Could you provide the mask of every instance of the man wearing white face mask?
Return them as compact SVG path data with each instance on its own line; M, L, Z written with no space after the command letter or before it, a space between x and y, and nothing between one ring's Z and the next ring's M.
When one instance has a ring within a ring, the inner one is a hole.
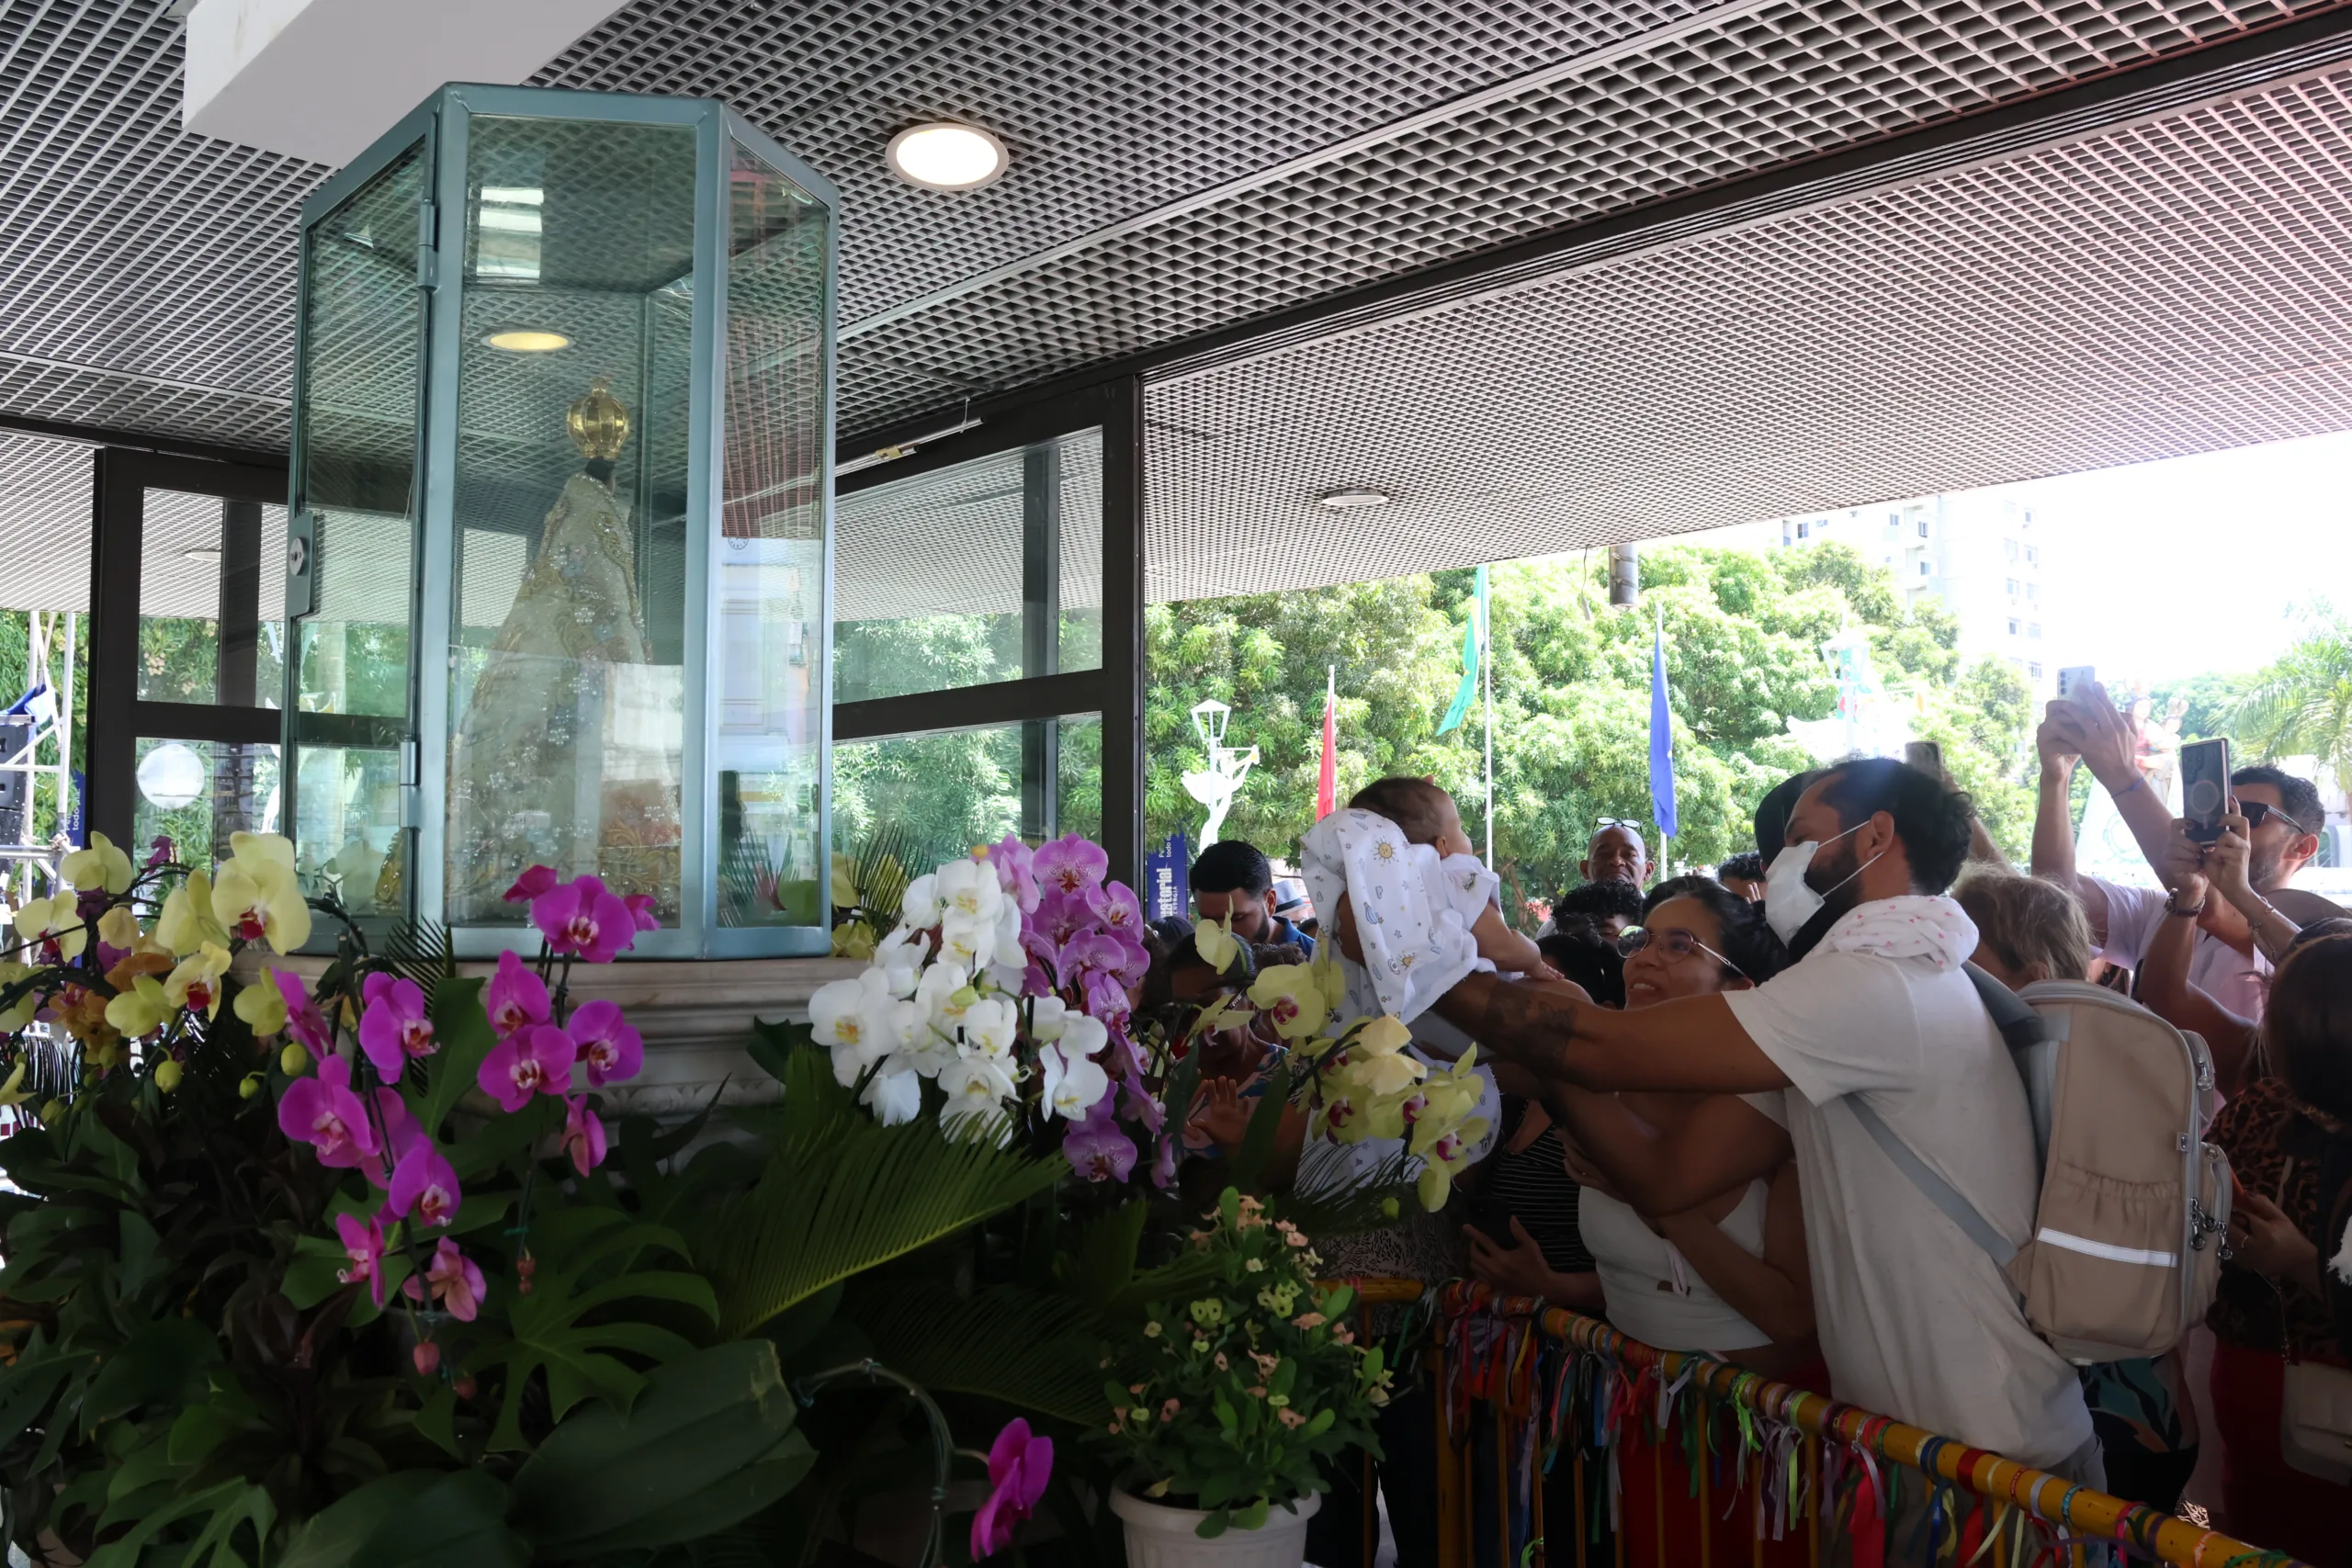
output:
M1767 876L1766 916L1800 962L1751 990L1679 999L1627 1013L1595 1008L1567 987L1514 985L1474 975L1438 1004L1499 1064L1516 1067L1573 1131L1579 1121L1572 1088L1733 1092L1785 1129L1798 1165L1815 1303L1836 1397L2095 1485L2103 1474L2075 1371L2032 1332L1994 1262L1900 1171L1844 1100L1855 1097L2013 1244L2029 1240L2039 1187L2032 1132L2022 1084L1962 965L1978 942L1974 927L1945 892L1969 850L1969 801L1944 783L1894 761L1865 760L1826 770L1802 790ZM1678 1201L1697 1201L1764 1174L1754 1166L1783 1156L1776 1140L1694 1126L1644 1161L1611 1170L1611 1150L1596 1138L1586 1151L1613 1179L1671 1168Z

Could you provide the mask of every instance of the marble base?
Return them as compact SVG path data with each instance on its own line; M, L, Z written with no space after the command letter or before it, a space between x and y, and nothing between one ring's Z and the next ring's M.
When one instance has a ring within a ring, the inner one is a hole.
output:
M808 998L823 983L858 976L865 966L857 960L829 958L625 961L601 965L574 964L569 992L573 1005L600 998L617 1002L645 1040L645 1066L637 1080L599 1089L608 1115L687 1116L699 1111L718 1095L722 1105L771 1103L781 1092L778 1083L747 1056L752 1022L806 1021ZM324 957L270 958L270 963L313 979L328 966ZM495 971L494 963L460 962L460 976L486 977Z

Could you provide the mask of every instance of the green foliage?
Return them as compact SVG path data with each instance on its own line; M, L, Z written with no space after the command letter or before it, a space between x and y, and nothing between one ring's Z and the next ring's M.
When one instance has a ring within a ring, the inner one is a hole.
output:
M1066 1161L1036 1159L996 1143L997 1130L982 1124L949 1131L932 1116L881 1127L856 1105L854 1092L835 1083L826 1053L804 1044L807 1026L755 1025L786 1087L782 1104L763 1120L772 1153L752 1188L708 1205L692 1227L696 1257L717 1290L722 1335L739 1337L838 1281L952 1235L1051 1188L1067 1170Z
M2236 740L2235 761L2272 761L2291 755L2314 755L2339 781L2352 777L2352 622L2322 604L2306 611L2297 642L2256 675L2218 716L2223 729Z
M1607 607L1604 561L1567 556L1508 563L1492 568L1496 862L1508 882L1538 898L1574 880L1593 823L1602 816L1648 821L1648 670L1655 618L1664 616L1681 821L1675 859L1705 865L1751 845L1749 814L1762 792L1811 760L1788 733L1787 722L1828 717L1837 692L1819 644L1849 626L1867 628L1879 676L1895 701L1916 705L1922 736L1941 739L1954 777L1984 795L1986 824L2013 853L2025 850L2032 804L2020 786L2031 717L2023 681L1992 660L1962 671L1954 620L1933 601L1906 605L1893 575L1840 544L1765 553L1678 546L1645 552L1642 610L1629 615ZM1338 669L1340 797L1386 773L1431 773L1458 797L1474 841L1484 839L1482 710L1457 732L1439 737L1434 728L1459 680L1461 629L1474 574L1462 570L1318 590L1151 606L1147 617L1148 831L1152 840L1200 819L1180 775L1204 763L1189 710L1211 696L1232 705L1231 739L1261 754L1228 818L1225 833L1286 854L1313 814L1327 667Z
M1114 1373L1102 1391L1114 1408L1107 1446L1126 1463L1129 1483L1145 1496L1208 1512L1198 1531L1205 1537L1262 1525L1270 1508L1328 1488L1322 1470L1350 1446L1380 1451L1372 1423L1388 1388L1381 1350L1355 1345L1344 1321L1353 1295L1345 1286L1325 1291L1314 1284L1305 1235L1286 1222L1269 1223L1261 1205L1228 1187L1193 1244L1210 1264L1209 1278L1190 1297L1152 1301L1114 1348Z

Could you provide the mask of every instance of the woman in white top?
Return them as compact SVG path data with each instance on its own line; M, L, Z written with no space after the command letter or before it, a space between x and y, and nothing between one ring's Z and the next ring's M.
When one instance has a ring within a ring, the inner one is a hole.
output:
M1674 1193L1671 1183L1652 1183L1639 1156L1642 1145L1706 1115L1713 1096L1647 1091L1601 1096L1568 1089L1583 1098L1576 1121L1586 1135L1613 1130L1611 1164L1625 1181L1612 1184L1577 1149L1570 1168L1586 1189L1578 1215L1584 1241L1595 1258L1610 1319L1622 1332L1661 1349L1708 1351L1780 1380L1816 1371L1817 1348L1795 1167L1785 1154L1770 1176L1714 1195ZM1748 987L1778 972L1787 959L1760 910L1706 876L1672 879L1649 894L1642 926L1624 933L1624 980L1629 1010L1677 998ZM1660 1196L1681 1200L1677 1212L1658 1213ZM1743 1117L1730 1125L1759 1123L1763 1118Z

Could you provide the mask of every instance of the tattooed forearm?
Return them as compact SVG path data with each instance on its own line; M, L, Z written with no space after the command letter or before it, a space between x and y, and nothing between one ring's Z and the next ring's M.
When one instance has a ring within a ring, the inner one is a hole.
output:
M1544 1077L1565 1077L1578 1010L1577 1002L1567 996L1481 975L1467 978L1437 1002L1439 1013L1469 1033L1482 1050L1513 1062Z

